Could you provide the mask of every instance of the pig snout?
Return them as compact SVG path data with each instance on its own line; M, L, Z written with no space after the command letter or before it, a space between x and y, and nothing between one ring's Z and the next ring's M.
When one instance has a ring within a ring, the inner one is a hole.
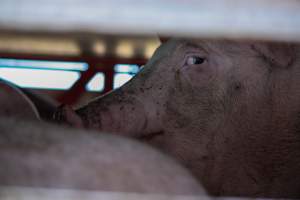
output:
M56 123L61 124L67 124L71 126L73 126L79 128L83 128L83 123L81 119L71 107L67 105L60 105L53 114L53 119Z
M147 140L153 136L162 133L161 127L155 121L152 116L155 109L151 105L147 105L137 98L133 97L120 96L120 92L116 91L92 102L88 106L84 106L74 111L69 105L61 105L54 114L54 119L56 122L63 123L79 128L83 128L94 129L118 134L129 135L140 139Z
M98 102L94 108L82 108L75 111L82 119L85 127L87 127L104 131L119 133L119 132L128 133L135 135L147 126L146 112L143 106L139 101L135 100L128 101L122 101L119 103L113 103L115 102L110 103L104 102L105 103ZM90 116L95 116L91 119Z

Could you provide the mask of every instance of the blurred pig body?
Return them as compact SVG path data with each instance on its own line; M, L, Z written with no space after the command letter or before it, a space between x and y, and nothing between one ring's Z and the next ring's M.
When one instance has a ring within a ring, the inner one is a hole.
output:
M99 135L92 132L86 132L45 124L40 124L12 119L0 118L0 186L17 186L78 189L107 191L170 194L205 194L204 191L195 179L185 169L168 157L155 150L143 144L128 139L106 134Z
M206 41L173 39L161 46L147 64L135 77L121 88L95 100L76 110L76 114L66 107L59 112L60 118L77 125L95 129L108 131L132 137L136 137L156 146L179 160L193 172L205 186L210 193L218 195L235 195L269 197L300 197L300 52L299 45L293 44L231 41L227 40L210 40Z
M0 79L0 116L10 117L13 116L17 118L24 119L38 120L40 117L39 113L37 109L30 99L28 97L22 90L11 83L8 82L4 80Z
M34 93L24 88L20 88L12 83L8 81L4 80L0 78L0 115L4 116L9 117L13 116L22 119L28 119L37 120L41 119L47 121L51 121L54 113L57 107L58 103L54 100L46 96L40 95L42 94Z

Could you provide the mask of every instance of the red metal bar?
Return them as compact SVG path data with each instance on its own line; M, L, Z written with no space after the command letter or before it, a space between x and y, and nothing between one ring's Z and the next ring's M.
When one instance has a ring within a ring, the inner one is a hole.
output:
M76 102L85 91L85 86L89 81L95 74L97 71L93 68L95 67L89 67L89 69L88 70L81 73L81 76L79 80L72 86L70 90L66 91L63 95L57 98L58 101L63 104L67 104L70 105Z
M114 71L114 65L116 64L113 64L107 67L109 68L104 72L105 76L105 88L103 92L104 93L106 93L112 90L113 89L113 85Z

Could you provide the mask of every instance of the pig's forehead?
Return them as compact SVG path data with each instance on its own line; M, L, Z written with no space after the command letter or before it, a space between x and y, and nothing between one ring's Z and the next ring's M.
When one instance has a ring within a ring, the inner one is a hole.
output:
M177 38L173 38L168 41L168 44L166 44L166 50L171 49L176 50L174 49L189 47L196 48L200 48L208 52L224 53L228 52L229 53L237 53L247 51L251 51L251 43L244 41L237 41L225 39L214 39L216 40L210 39L187 39Z

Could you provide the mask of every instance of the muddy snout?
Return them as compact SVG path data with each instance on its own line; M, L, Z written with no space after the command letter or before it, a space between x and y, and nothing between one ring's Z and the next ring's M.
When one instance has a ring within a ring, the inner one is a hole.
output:
M84 127L83 122L80 117L80 116L76 114L76 113L70 106L66 105L62 105L58 107L53 114L53 116L52 118L55 123L68 125L73 127L82 128Z

